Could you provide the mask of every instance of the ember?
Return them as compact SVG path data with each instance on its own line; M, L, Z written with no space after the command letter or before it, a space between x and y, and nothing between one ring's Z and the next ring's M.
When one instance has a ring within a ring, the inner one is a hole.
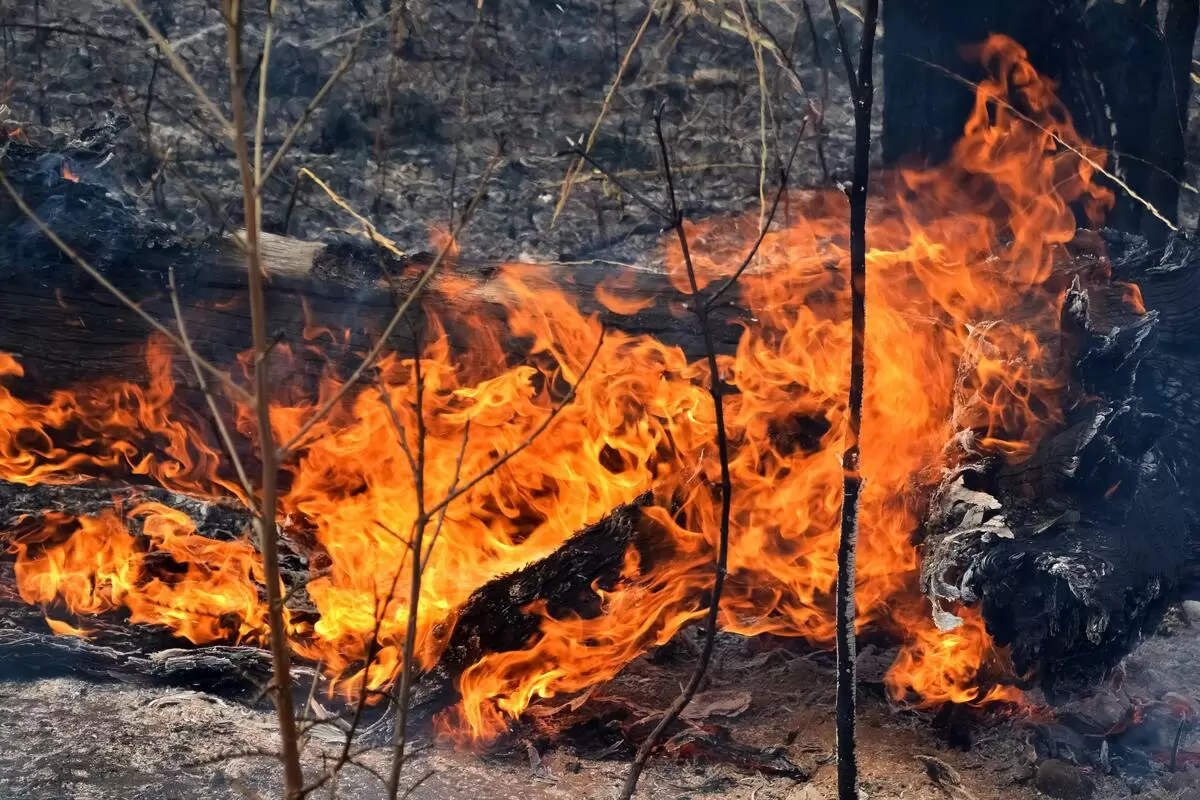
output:
M486 654L460 675L460 703L439 720L443 733L460 741L493 739L534 701L594 686L699 617L710 585L719 509L713 411L705 364L652 337L608 332L586 377L583 370L601 338L601 324L526 265L506 264L497 279L511 296L505 327L488 317L432 320L433 331L473 329L469 360L457 358L447 335L431 336L421 358L426 507L436 506L462 475L464 483L535 432L570 383L578 395L531 446L447 506L438 541L427 550L416 649L422 669L437 664L460 606L485 583L546 557L591 523L648 491L655 501L640 512L669 536L669 553L647 560L632 546L613 585L596 587L596 613L556 616L540 605L541 629L521 649ZM978 87L973 115L946 166L889 174L887 198L872 201L862 523L858 570L859 625L883 630L904 643L887 679L893 697L922 705L1020 700L1018 691L995 680L1005 666L975 609L961 609L962 625L949 633L935 627L918 581L917 534L923 505L946 462L945 445L960 430L972 431L975 449L1019 463L1061 420L1067 378L1060 352L1042 344L1057 335L1070 275L1060 265L1077 227L1071 204L1083 205L1096 222L1113 197L1093 181L1105 154L1077 136L1049 81L1038 77L1015 42L994 36L979 51L992 75ZM789 217L767 234L753 266L740 280L741 301L752 311L734 353L720 356L733 456L733 533L720 625L744 636L768 633L828 644L835 637L832 610L850 338L845 195L830 191L793 193ZM364 677L373 690L396 681L409 608L388 593L405 561L417 506L408 448L416 448L414 362L394 355L379 364L379 387L364 385L315 426L287 471L282 512L312 528L314 570L306 589L318 616L290 621L293 652L322 664L334 692L356 695L379 613L381 649ZM186 518L160 505L134 508L142 533L128 536L122 515L59 519L9 534L22 599L85 616L125 607L133 621L162 625L194 642L263 642L266 625L254 550L248 541L216 542L195 535ZM0 478L24 484L69 483L117 475L141 476L171 490L212 497L244 495L199 417L178 407L166 343L155 338L146 346L151 385L100 383L60 390L41 402L18 397L22 367L11 355L0 360ZM710 285L728 278L757 234L757 216L687 223L701 280ZM294 438L319 403L289 390L271 408L277 442ZM682 292L687 289L678 245L666 242L662 253L668 276ZM530 343L527 356L515 366L501 343L516 336ZM241 433L252 435L254 410L231 397ZM599 296L610 310L634 314L642 307ZM331 368L318 397L330 397L342 380ZM799 430L804 443L780 442L780 431ZM1139 290L1130 285L1127 303L1143 313Z

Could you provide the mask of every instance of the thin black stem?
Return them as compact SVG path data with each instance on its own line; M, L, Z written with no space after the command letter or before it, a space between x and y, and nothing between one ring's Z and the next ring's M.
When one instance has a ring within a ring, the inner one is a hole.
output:
M821 96L817 112L816 151L824 180L828 182L830 175L824 149L824 142L825 132L824 119L830 98L830 91L829 68L821 51L821 43L817 33L811 8L808 0L800 0L806 26L810 33L814 56L820 70L822 83Z
M674 230L678 239L692 294L691 306L702 330L710 376L709 390L714 404L717 445L721 476L721 516L713 585L705 621L704 641L698 661L687 685L639 748L619 797L623 800L632 799L641 775L659 741L695 696L707 672L714 649L720 604L727 570L732 491L727 435L725 425L721 381L706 303L702 300L685 230L679 209L671 171L668 151L662 129L662 106L655 117L656 133L662 160Z
M837 681L836 716L839 800L858 800L858 769L856 751L856 554L859 529L859 507L863 483L860 448L865 371L867 189L869 180L870 128L873 99L872 59L878 12L878 0L866 0L857 77L850 65L845 36L837 9L837 0L829 0L834 14L853 92L855 127L854 173L850 194L850 268L852 337L847 431L843 459L843 480L844 494L838 552L838 576L835 599L836 607Z
M422 579L422 557L424 532L429 520L425 505L426 430L423 414L424 377L422 370L422 351L420 333L414 338L414 364L415 398L412 406L416 419L416 452L413 478L417 513L409 548L411 558L410 589L405 638L402 649L401 676L393 697L398 712L393 741L393 753L387 786L387 796L393 800L398 796L400 779L404 763L413 672L413 665Z
M828 0L837 35L840 50L850 89L851 97L857 100L860 92L858 80L850 53L849 42L843 22L837 0ZM874 36L873 27L870 35ZM864 26L864 36L867 35Z
M643 195L626 184L614 173L606 169L589 154L581 149L571 149L560 154L563 155L573 155L586 162L599 172L622 191L629 195L641 205L669 224L673 222L672 215L659 207Z
M531 445L550 425L562 410L574 401L579 386L590 371L605 341L605 331L602 330L596 346L578 379L565 396L551 411L539 426L524 440L513 448L497 458L485 469L457 489L449 491L443 499L427 511L427 515L431 518L445 509L455 500L468 492L514 457Z

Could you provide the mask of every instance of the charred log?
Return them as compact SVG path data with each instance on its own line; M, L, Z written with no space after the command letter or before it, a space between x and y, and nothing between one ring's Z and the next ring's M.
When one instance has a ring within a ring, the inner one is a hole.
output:
M271 675L270 654L264 650L243 646L180 647L179 642L141 626L129 626L101 620L91 620L89 637L53 635L38 609L2 598L4 591L0 592L0 675L9 678L72 676L101 681L117 681L200 688L207 691L250 700L260 697Z
M1189 536L1188 522L1179 498L1181 481L1193 479L1172 468L1157 443L1167 420L1138 397L1139 375L1151 355L1160 320L1157 311L1139 315L1123 310L1121 301L1102 289L1089 294L1076 282L1065 299L1062 325L1070 343L1074 382L1065 423L1060 432L1046 438L1029 457L1017 462L983 454L967 430L955 441L959 465L947 474L933 500L927 522L922 577L939 625L948 630L959 622L946 608L955 602L979 607L996 644L1009 647L1014 668L1053 699L1095 686L1157 621L1184 576Z
M65 156L11 143L0 167L29 206L75 250L155 318L174 328L168 281L169 270L175 270L188 330L201 357L230 368L250 341L244 256L231 234L188 238L138 212L134 199L102 184L104 169L90 170L86 179L72 180L61 175ZM152 331L149 326L70 262L4 192L0 196L0 277L6 282L0 305L0 351L15 353L26 372L22 385L50 390L88 379L109 378L145 382L145 344ZM332 362L354 363L357 354L370 348L395 310L397 296L404 296L432 259L426 252L398 258L366 239L341 234L320 242L305 242L278 236L264 236L264 262L271 279L267 288L268 326L279 342L290 345L293 373L319 375ZM530 264L519 267L523 282L563 290L585 314L596 314L613 329L654 336L698 356L701 348L687 320L678 318L683 298L660 271L636 271L632 282L614 282L619 273L628 279L631 272L598 261L572 265ZM420 339L425 313L436 312L454 343L465 349L478 320L504 322L512 295L498 276L501 264L452 259L432 282L427 301L394 334L392 346L408 355ZM731 352L741 331L724 323L716 331L720 348ZM596 287L603 287L611 305L635 312L617 314L596 299ZM713 311L722 323L738 315L734 302ZM176 376L192 374L183 354L173 355ZM505 349L518 357L524 345L514 340Z
M1160 445L1167 467L1176 478L1181 490L1172 502L1181 505L1187 513L1191 531L1189 550L1179 554L1187 564L1185 576L1191 588L1200 585L1200 412L1200 331L1195 324L1196 313L1200 311L1200 244L1194 236L1176 235L1162 248L1155 248L1139 237L1107 231L1114 278L1136 283L1148 307L1158 310L1160 317L1158 344L1149 354L1140 377L1144 396L1153 398L1156 411L1166 419L1166 431Z
M441 626L447 637L440 661L424 677L418 691L426 708L440 708L455 700L454 687L461 672L488 654L522 649L537 637L542 617L529 608L538 600L552 616L600 614L597 586L611 589L620 578L628 549L636 547L645 564L664 556L665 540L639 508L651 501L647 494L579 532L555 552L511 574L497 577L474 592ZM11 565L0 558L0 675L68 674L99 679L139 680L176 685L203 684L206 689L238 695L261 688L270 673L270 654L253 647L223 645L194 647L155 626L128 624L119 613L76 619L63 610L51 610L55 617L87 629L87 638L54 635L46 621L46 610L21 603ZM157 488L93 484L28 487L0 482L0 544L8 545L26 529L35 528L44 514L94 515L153 501L188 514L203 537L225 540L242 536L250 517L239 508L168 492ZM295 620L317 612L305 604L308 551L289 538L281 541L285 583L292 589L288 604Z
M643 564L653 563L664 542L653 523L639 509L652 501L646 494L632 504L618 507L612 513L576 534L554 553L513 573L494 579L475 591L447 622L453 626L438 664L425 679L427 695L441 695L442 702L452 698L450 691L461 672L488 654L525 649L538 635L542 617L529 609L535 601L544 602L546 613L555 618L568 615L595 616L601 612L595 586L611 590L621 575L628 549L636 547Z

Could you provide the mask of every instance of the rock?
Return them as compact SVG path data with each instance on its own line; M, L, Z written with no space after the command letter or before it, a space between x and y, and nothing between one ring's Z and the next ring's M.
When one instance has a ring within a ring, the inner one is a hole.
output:
M1094 791L1094 784L1077 766L1057 759L1049 759L1039 765L1035 778L1035 785L1040 792L1059 800L1090 800Z
M1182 603L1182 610L1185 617L1189 623L1195 626L1200 626L1200 601L1192 600L1187 600Z

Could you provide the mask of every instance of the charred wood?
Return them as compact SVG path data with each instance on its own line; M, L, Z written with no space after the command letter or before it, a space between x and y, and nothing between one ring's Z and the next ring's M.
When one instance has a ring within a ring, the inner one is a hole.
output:
M1058 432L1045 438L1027 458L1017 461L983 453L968 430L954 442L958 465L946 475L931 504L926 523L922 579L940 628L952 629L959 621L948 609L954 602L979 607L995 643L1009 648L1015 670L1054 699L1094 687L1157 621L1186 574L1189 523L1179 498L1181 481L1191 479L1172 468L1158 443L1168 419L1141 399L1139 375L1152 355L1160 315L1125 312L1112 293L1119 287L1084 290L1077 281L1064 299L1063 324L1073 367L1065 422Z
M644 496L583 529L552 554L515 572L494 579L480 588L440 626L446 639L440 660L423 678L417 692L426 710L444 707L455 700L455 683L464 670L488 654L522 649L538 636L542 617L529 607L539 600L551 616L600 614L600 599L594 587L612 588L621 576L629 548L636 547L643 564L665 556L666 539L640 510L651 498ZM159 627L129 624L118 612L76 620L64 611L53 613L87 628L87 638L53 635L41 608L21 603L11 562L0 558L0 675L66 674L99 679L141 680L176 685L200 685L217 692L237 694L262 685L271 673L267 651L245 646L190 646ZM156 488L97 484L29 487L0 482L0 544L7 544L24 529L37 526L38 518L49 512L76 515L94 515L153 501L184 512L192 519L200 536L225 540L241 536L251 518L241 509ZM288 604L294 615L315 615L303 592L308 551L296 542L297 531L288 529L281 543L285 582L292 590Z
M235 369L237 355L250 345L250 319L246 301L246 262L233 235L219 233L191 238L144 214L122 188L106 185L103 167L76 181L63 176L64 156L10 142L0 167L32 209L74 249L155 318L169 323L174 319L168 289L168 270L176 271L187 327L200 355L215 364ZM27 371L22 385L43 391L90 379L113 378L143 382L146 376L145 344L151 333L148 325L73 266L4 193L0 195L0 276L6 283L0 298L0 351L14 353ZM264 236L264 264L271 278L266 289L270 331L292 350L292 372L316 376L332 362L354 363L357 354L369 349L394 311L397 294L404 295L431 260L424 252L398 258L362 237L332 233L324 242L306 242L279 236ZM606 326L634 334L649 334L698 358L703 348L681 306L684 298L661 272L623 269L598 261L579 264L521 264L520 275L531 285L561 289L586 314L598 314ZM400 353L411 354L427 313L436 313L445 324L452 343L466 349L477 319L504 322L513 294L498 277L502 264L452 259L432 282L426 301L408 324L399 326L391 343ZM717 343L724 353L733 350L741 330L728 322L739 315L735 297L715 310ZM632 313L615 313L595 298L600 286L621 307L641 309ZM173 355L176 376L191 375L184 354ZM515 358L522 352L522 341L504 343ZM618 274L635 276L633 283L613 283Z
M13 592L4 565L0 565L0 675L8 679L20 678L73 676L102 681L117 681L199 688L208 691L249 700L259 697L271 674L270 656L265 650L244 646L180 647L180 641L159 630L96 618L89 620L89 636L85 637L53 634L39 608L22 604Z
M636 548L642 564L651 564L665 554L661 551L667 540L650 519L639 510L652 499L646 494L631 504L619 507L604 518L576 534L555 552L513 573L493 579L475 591L447 622L449 635L437 666L426 676L424 696L443 702L453 699L453 687L461 672L488 654L526 649L538 636L542 617L529 607L536 601L544 602L546 613L555 618L570 615L593 617L601 613L600 598L594 587L611 590L620 577L630 547Z

